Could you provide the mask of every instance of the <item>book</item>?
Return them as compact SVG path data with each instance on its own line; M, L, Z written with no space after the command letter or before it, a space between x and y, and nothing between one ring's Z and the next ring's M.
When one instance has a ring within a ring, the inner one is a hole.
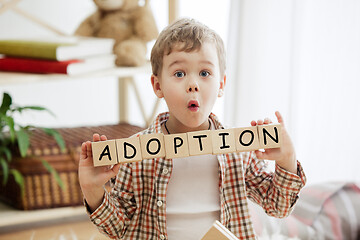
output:
M207 232L202 238L201 240L238 240L238 238L229 230L222 224L218 221L215 221L215 222Z
M69 61L60 61L39 59L25 58L8 57L6 56L0 57L0 71L24 72L31 73L53 73L73 75L94 71L111 68L115 67L115 55L110 54L106 55L93 56L88 58L68 60Z
M0 39L0 54L17 57L23 57L45 59L63 61L87 57L93 55L110 54L112 53L115 40L106 38L84 37L59 37L55 39L50 38L36 39L26 38L20 39Z

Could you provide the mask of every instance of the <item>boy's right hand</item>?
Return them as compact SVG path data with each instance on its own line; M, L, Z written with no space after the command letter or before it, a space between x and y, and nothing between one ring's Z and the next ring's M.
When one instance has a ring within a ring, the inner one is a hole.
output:
M82 144L81 148L79 166L79 182L84 196L91 210L94 211L101 203L103 199L104 194L104 190L103 186L112 178L115 177L119 169L120 164L114 165L111 169L111 166L104 166L94 167L93 160L91 142L87 141ZM105 135L94 134L93 139L94 142L101 141L106 141L107 139Z

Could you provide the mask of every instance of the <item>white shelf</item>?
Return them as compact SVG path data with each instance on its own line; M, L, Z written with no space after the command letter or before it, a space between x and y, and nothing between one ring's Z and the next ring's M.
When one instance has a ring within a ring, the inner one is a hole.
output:
M26 73L4 72L0 72L0 85L5 85L20 84L36 82L57 80L66 81L76 79L90 78L101 77L112 77L110 76L121 78L125 78L134 76L138 74L151 74L151 66L149 62L143 66L139 67L120 67L91 72L71 76L64 74L36 74Z

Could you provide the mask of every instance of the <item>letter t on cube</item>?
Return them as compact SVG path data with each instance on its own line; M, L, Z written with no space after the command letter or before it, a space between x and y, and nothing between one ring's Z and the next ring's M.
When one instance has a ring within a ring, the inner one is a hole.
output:
M203 130L205 131L201 131L189 132L187 133L188 139L189 148L189 152L190 156L200 155L207 154L212 154L213 150L212 144L212 140L211 136L212 132L211 130Z

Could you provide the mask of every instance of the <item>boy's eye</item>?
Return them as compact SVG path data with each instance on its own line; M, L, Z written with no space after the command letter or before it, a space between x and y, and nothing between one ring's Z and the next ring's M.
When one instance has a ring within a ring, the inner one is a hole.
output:
M185 76L185 73L181 71L177 71L177 73L176 71L174 75L179 78L181 78Z
M201 71L200 74L201 77L206 77L210 75L211 74L207 71Z

